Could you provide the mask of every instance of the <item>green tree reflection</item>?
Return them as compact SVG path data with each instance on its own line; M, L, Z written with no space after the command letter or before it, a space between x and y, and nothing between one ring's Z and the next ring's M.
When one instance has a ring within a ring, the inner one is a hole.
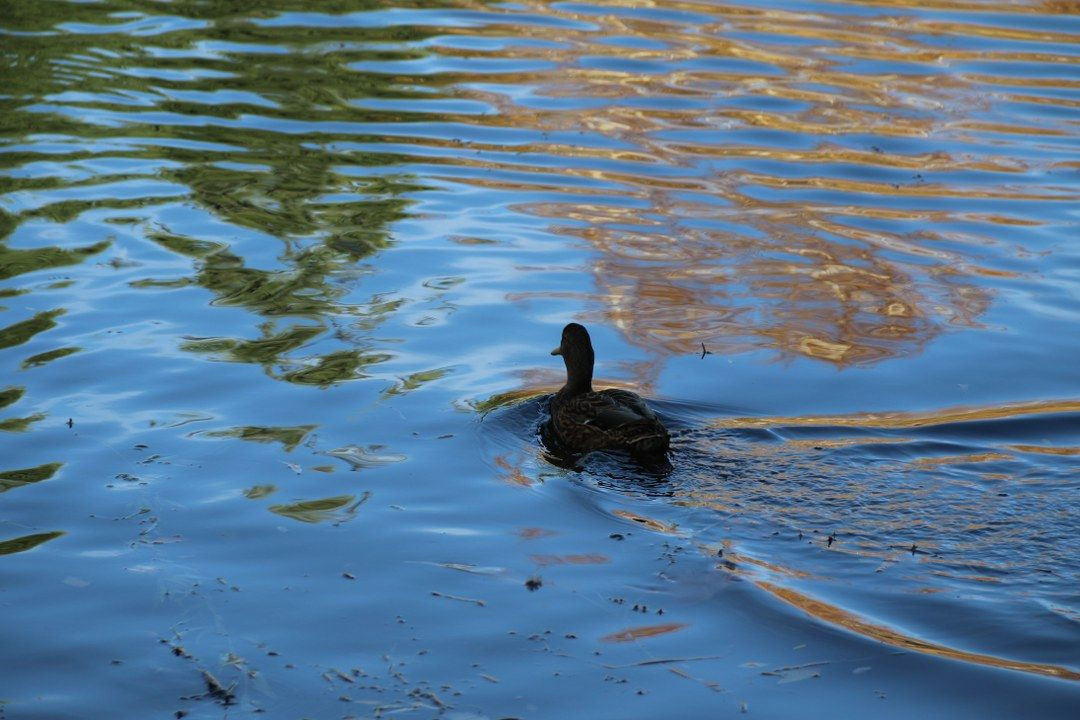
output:
M385 177L381 168L401 161L396 155L334 149L347 143L379 142L382 138L357 134L355 124L376 119L396 123L422 116L360 108L353 100L359 97L411 97L417 94L392 75L360 73L349 66L365 59L414 59L429 52L414 45L441 30L422 26L352 27L346 24L315 28L261 22L285 12L311 12L308 1L286 0L256 7L238 0L180 1L165 6L149 0L120 0L101 5L15 0L5 3L3 61L7 69L5 95L0 100L0 136L13 143L49 136L53 146L47 161L70 164L111 155L149 163L126 172L70 178L21 173L3 178L0 194L129 181L145 181L150 166L159 189L137 198L62 199L20 212L0 214L0 238L32 216L63 223L95 208L134 210L162 202L162 195L183 199L228 225L258 232L282 241L276 267L261 268L227 242L204 239L186 227L156 223L145 235L164 248L191 259L194 271L182 279L145 278L133 285L145 288L200 286L214 294L212 305L242 307L260 316L255 337L219 337L210 333L187 340L182 348L230 361L262 365L271 376L290 382L323 386L364 375L363 369L390 357L373 350L367 339L345 334L336 319L347 319L350 328L370 331L399 306L376 297L361 306L344 303L356 263L390 244L389 224L407 215L407 194L418 187L410 177ZM106 240L82 247L13 249L0 242L0 279L82 261L110 246ZM445 7L451 2L391 3L372 0L342 0L320 4L317 11L330 15L392 7ZM47 159L31 143L0 156L0 169L17 168ZM319 352L295 357L316 342ZM25 322L6 329L18 335Z

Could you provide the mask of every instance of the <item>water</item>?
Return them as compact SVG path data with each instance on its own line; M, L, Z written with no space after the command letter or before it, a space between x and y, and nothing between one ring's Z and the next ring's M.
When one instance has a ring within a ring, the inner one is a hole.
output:
M0 128L0 716L7 718L282 717L878 717L1074 717L1080 704L1080 431L1078 191L1080 20L1073 2L503 3L235 3L10 1L2 4ZM547 458L535 432L563 368L548 352L570 319L592 329L601 384L632 387L649 396L674 432L670 472L599 454L567 469Z

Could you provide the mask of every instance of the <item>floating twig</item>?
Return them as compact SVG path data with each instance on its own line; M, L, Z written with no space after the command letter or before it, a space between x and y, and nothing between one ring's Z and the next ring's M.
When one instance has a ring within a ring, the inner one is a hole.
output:
M676 658L668 658L644 660L632 663L616 665L608 664L602 664L602 667L609 669L621 669L646 666L676 663L720 659L724 656L718 655L712 655L710 656L699 656Z
M431 591L432 596L455 600L464 602L473 603L481 607L485 607L486 602L482 600L442 593L435 591Z
M831 664L832 661L815 661L802 664L775 668L770 671L763 671L761 675L778 675L787 672L823 666L826 665Z
M669 668L669 671L678 676L701 684L715 692L723 692L723 688L718 683L708 680L697 678L692 675L688 672L678 667Z

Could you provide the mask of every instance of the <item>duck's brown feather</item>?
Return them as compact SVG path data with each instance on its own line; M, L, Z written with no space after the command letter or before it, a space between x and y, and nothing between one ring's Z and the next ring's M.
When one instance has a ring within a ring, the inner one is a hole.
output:
M552 400L551 409L553 427L560 442L570 449L580 452L599 449L626 450L636 454L653 454L666 452L669 442L668 433L652 411L638 395L618 388L567 396L561 392Z

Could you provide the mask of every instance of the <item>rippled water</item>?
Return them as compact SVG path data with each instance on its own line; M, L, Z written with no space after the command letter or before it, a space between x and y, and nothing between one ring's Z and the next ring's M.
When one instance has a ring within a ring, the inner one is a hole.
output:
M1080 245L1080 7L1074 2L638 2L198 2L10 0L0 5L0 469L0 718L168 717L721 717L1074 717L1080 702ZM568 469L547 458L535 432L563 369L547 352L570 319L591 327L601 382L646 393L674 431L669 472L599 453Z

